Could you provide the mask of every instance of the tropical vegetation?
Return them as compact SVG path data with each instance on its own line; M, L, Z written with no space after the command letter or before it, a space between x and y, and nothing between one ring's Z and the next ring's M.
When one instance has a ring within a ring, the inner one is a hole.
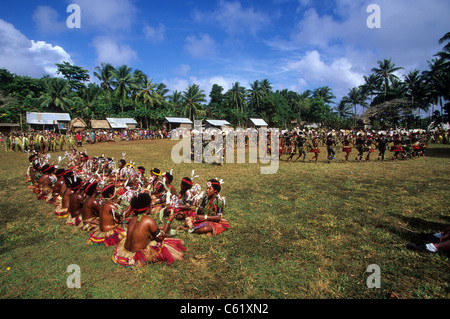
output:
M127 65L115 66L104 62L93 71L95 81L91 81L89 71L67 62L57 64L59 77L44 76L40 79L17 75L0 68L0 122L18 123L25 120L24 113L29 112L68 112L73 117L79 117L85 120L109 117L134 117L143 128L158 127L167 116L186 117L192 120L210 118L227 120L234 126L244 126L248 118L263 118L270 126L285 127L297 126L302 122L316 123L333 128L356 128L369 123L374 127L384 128L389 127L426 128L431 121L449 122L450 100L450 31L440 39L443 49L435 54L433 59L428 61L428 69L421 71L416 69L401 77L398 72L404 69L389 59L379 60L369 75L364 76L364 84L349 89L348 94L338 102L329 85L298 93L288 89L274 90L270 79L259 79L245 85L236 81L227 92L221 85L213 84L208 95L197 83L191 83L181 92L177 91L171 92L164 83L159 83L143 72Z

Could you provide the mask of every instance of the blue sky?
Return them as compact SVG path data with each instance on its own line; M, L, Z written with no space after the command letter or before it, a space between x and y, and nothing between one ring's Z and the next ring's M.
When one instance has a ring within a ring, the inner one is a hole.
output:
M124 64L144 72L155 81L165 83L170 90L184 91L189 84L196 83L209 95L211 86L216 83L228 90L235 81L248 88L250 82L266 78L272 83L274 89L286 88L299 92L327 85L331 87L338 101L352 88L363 83L363 76L368 75L379 60L390 58L398 66L404 67L399 76L415 69L424 70L434 54L443 47L437 42L450 28L450 1L446 0L332 0L324 1L302 0L224 0L182 1L120 0L36 0L22 1L0 1L0 66L20 75L40 77L44 74L56 75L54 64L65 60L88 69L94 82L93 70L102 62L109 63L117 67ZM81 10L81 28L68 29L66 21L70 14L66 11L69 4L78 4ZM366 12L369 4L377 4L380 9L381 28L368 28L366 21L372 12Z

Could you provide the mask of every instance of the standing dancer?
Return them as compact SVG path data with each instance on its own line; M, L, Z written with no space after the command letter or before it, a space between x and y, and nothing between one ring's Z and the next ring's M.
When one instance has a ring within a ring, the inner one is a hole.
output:
M335 159L335 154L336 141L333 136L332 133L328 133L326 140L327 151L328 157L328 163L331 163L331 160Z
M342 141L343 147L342 152L346 153L345 157L341 160L345 163L349 162L348 161L349 156L350 152L351 154L352 148L350 145L351 141L348 135L345 135L344 138L343 143Z
M312 141L312 147L310 152L314 153L313 157L309 160L309 162L313 161L314 159L316 163L317 163L319 156L320 151L319 147L319 143L318 136L315 136Z

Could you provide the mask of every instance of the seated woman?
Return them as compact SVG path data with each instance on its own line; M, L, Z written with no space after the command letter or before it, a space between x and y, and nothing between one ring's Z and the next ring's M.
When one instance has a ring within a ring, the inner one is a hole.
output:
M166 195L164 182L160 179L161 173L159 169L155 168L150 171L150 180L149 185L151 192L151 203L152 205L151 214L158 214L164 206L165 200L165 195Z
M138 266L143 266L149 263L163 262L165 261L170 264L177 260L183 260L183 253L186 249L180 239L166 238L166 234L169 230L170 224L174 218L173 213L163 227L159 228L154 220L147 215L150 209L151 199L149 193L140 193L131 199L130 205L134 215L129 224L127 237L121 240L115 249L113 256L113 260L116 264L127 267Z
M187 230L193 227L193 221L195 218L195 211L196 207L193 204L193 194L189 191L192 189L193 181L188 177L183 177L180 186L180 191L177 196L175 203L172 203L166 206L164 211L165 215L175 214L175 219L181 221L185 221L186 227L180 226L178 227Z
M116 195L115 186L114 184L109 184L103 188L101 194L102 198L102 202L99 214L99 226L92 231L90 235L90 242L97 244L103 244L107 247L117 245L122 239L126 237L126 231L121 227L119 227L121 219L120 213L116 205L115 199Z
M193 227L190 231L191 232L199 234L212 234L217 235L224 231L229 229L229 222L223 217L223 213L225 201L223 197L219 194L221 190L221 183L215 179L212 179L207 182L206 196L205 196L196 210L196 215Z

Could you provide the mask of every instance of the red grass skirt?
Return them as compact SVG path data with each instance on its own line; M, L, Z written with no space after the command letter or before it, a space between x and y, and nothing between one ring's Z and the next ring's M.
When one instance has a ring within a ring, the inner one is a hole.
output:
M343 147L343 150L341 151L348 153L350 153L352 151L352 147Z
M174 208L173 211L174 214L177 215L182 215L184 219L185 218L190 217L192 218L195 218L196 214L195 210L183 210L176 208ZM173 209L169 209L170 212Z
M392 146L390 151L393 152L402 152L403 150L402 146Z
M315 153L320 153L320 149L318 148L313 148L313 150L312 148L310 152Z
M119 227L117 227L113 229L106 232L102 232L99 227L97 228L91 232L89 240L93 243L98 244L103 244L106 246L105 247L117 245L120 241L126 237L126 233L124 229Z
M135 266L140 267L145 265L148 263L164 262L165 260L169 265L177 260L183 260L183 251L186 250L181 239L166 238L161 242L151 241L147 246L147 247L137 252L131 252L125 249L124 247L126 239L122 239L116 247L112 257L112 260L117 264L126 267L133 267Z
M220 222L215 222L199 220L194 221L194 231L197 229L207 226L209 226L212 228L214 236L215 235L217 235L224 231L229 229L229 223L225 219L221 219Z

